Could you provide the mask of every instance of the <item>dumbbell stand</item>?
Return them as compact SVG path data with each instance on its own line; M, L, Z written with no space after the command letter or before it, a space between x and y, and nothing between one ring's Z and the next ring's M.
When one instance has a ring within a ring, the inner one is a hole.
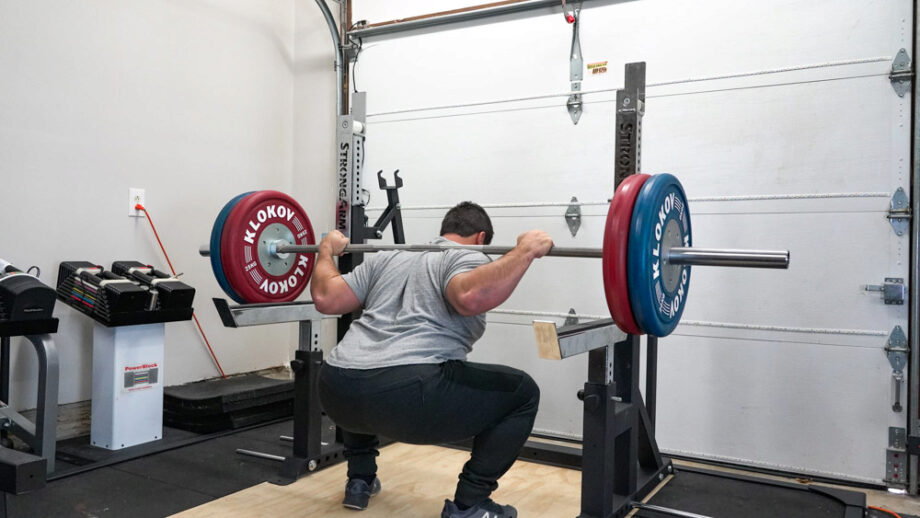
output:
M18 336L12 333L0 335L0 399L4 403L0 410L0 419L7 422L14 435L25 441L39 457L46 459L46 473L52 473L55 467L56 428L58 407L59 359L56 346L50 334L36 334L24 335L32 344L38 356L38 383L36 413L34 422L28 419L8 406L10 391L10 336Z
M92 446L112 450L118 450L159 440L163 438L163 409L165 338L165 323L154 323L108 326L94 319L93 326L92 387L92 408L90 442Z

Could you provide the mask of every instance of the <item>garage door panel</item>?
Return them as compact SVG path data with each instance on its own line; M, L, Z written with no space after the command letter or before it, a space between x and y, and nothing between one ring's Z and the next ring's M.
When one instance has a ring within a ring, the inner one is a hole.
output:
M680 176L690 196L848 192L892 192L898 187L906 187L906 175L900 182L888 172L897 170L899 160L909 158L905 131L892 132L901 124L909 121L909 102L894 95L887 78L870 77L825 83L798 84L772 88L650 99L644 123L643 164L645 170L674 172Z
M642 169L649 173L669 172L681 178L690 199L696 246L787 249L793 253L789 271L695 268L683 323L660 344L658 436L664 450L853 480L882 482L889 426L904 426L904 415L891 411L893 383L883 347L894 325L906 326L906 306L887 306L863 285L881 283L886 276L907 277L908 238L895 236L885 216L892 192L910 183L910 99L896 96L889 81L890 57L911 44L912 1L781 0L773 3L721 0L699 3L662 0L622 3L588 2L580 25L585 62L608 60L608 73L584 78L585 106L579 125L572 125L560 94L568 91L570 28L558 15L541 15L368 41L356 67L360 85L370 91L366 171L399 169L406 185L400 192L408 241L427 241L437 232L444 209L417 210L419 206L448 206L466 198L482 203L586 201L579 235L571 238L563 217L565 206L491 208L498 244L513 244L517 234L530 228L546 228L561 246L601 246L614 160L614 89L622 84L624 62L647 61L649 84L643 130ZM586 358L549 362L537 358L528 315L491 313L489 329L471 359L511 364L533 374L544 394L536 429L568 437L581 434L581 408L573 394L585 381ZM598 260L553 258L537 261L502 310L607 315ZM397 7L425 12L435 7L414 1ZM380 208L383 197L376 193L370 205Z
M882 56L893 57L899 48L909 46L912 15L910 2L875 0L856 3L841 0L764 2L720 0L700 4L676 0L588 3L581 20L582 49L586 62L601 61L618 64L630 61L648 61L650 83L747 71L782 68ZM357 74L373 91L386 92L372 112L551 93L568 90L568 56L572 30L559 14L503 19L501 23L481 23L454 30L443 29L397 38L368 39ZM613 88L623 84L619 65L605 75L586 77L585 89ZM356 20L362 19L361 6L380 2L354 1ZM433 12L426 2L416 2L418 14ZM383 11L368 14L385 17Z
M878 407L885 415L891 404L891 370L881 348L845 348L829 346L804 346L780 342L767 343L699 337L678 336L661 340L659 360L659 420L656 428L661 448L715 457L750 459L759 464L783 466L794 471L808 471L829 474L857 474L875 480L884 479L884 451L887 446L888 426L898 425L897 419L866 419L865 408Z
M667 451L724 460L741 461L772 468L859 480L879 480L884 478L884 463L880 461L887 446L887 428L898 424L896 419L871 420L862 418L863 407L876 405L888 408L893 401L890 368L881 347L842 347L700 336L676 335L660 340L657 436L661 447ZM530 325L490 317L488 332L469 358L473 361L494 362L518 366L533 376L541 388L541 405L534 431L564 437L581 438L582 412L574 393L582 387L588 369L585 355L560 361L534 360L536 353ZM837 396L831 406L821 395L830 390ZM841 454L839 444L861 445Z
M897 174L909 164L906 130L892 132L910 112L908 103L894 95L886 79L864 78L850 81L787 86L781 89L738 90L729 95L679 96L649 100L643 130L643 169L647 172L669 172L680 177L690 197L846 193L875 194L884 210L886 198L898 187L906 187L907 176ZM572 194L586 201L603 201L612 193L613 134L614 114L612 103L593 104L574 128L560 103L559 107L381 123L367 143L369 171L399 169L408 183L401 196L407 206L452 202L458 193L474 193L481 203L509 201L563 201ZM442 188L435 191L414 189L411 183L435 179ZM407 143L425 143L424 151L407 160Z

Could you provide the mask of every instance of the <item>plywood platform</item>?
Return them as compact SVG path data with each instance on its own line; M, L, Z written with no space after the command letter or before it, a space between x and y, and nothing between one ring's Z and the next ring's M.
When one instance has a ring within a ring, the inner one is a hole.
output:
M439 516L444 499L452 498L459 472L469 456L469 452L435 446L419 446L397 443L382 449L378 462L383 488L381 493L372 499L368 510L358 514L341 506L347 468L343 463L306 477L288 486L263 483L174 515L183 518L285 517L362 518L430 518ZM500 487L493 496L500 503L514 505L523 518L572 518L579 514L581 475L579 471L518 461L500 481ZM905 513L917 514L920 509L920 501L909 497L888 494L882 491L860 490L867 494L869 505L879 506ZM741 470L716 468L720 470L749 476L754 474ZM795 479L758 475L764 478L791 482ZM712 467L682 462L679 466ZM870 512L870 516L888 516L880 512Z
M440 447L407 445L397 443L382 449L378 462L383 491L373 498L367 511L360 513L360 518L390 517L413 518L428 518L439 516L445 499L452 498L459 472L469 456L468 452ZM304 478L286 487L264 483L176 515L183 518L220 518L269 516L334 518L339 517L357 518L355 511L343 508L341 504L346 477L346 464L340 464ZM514 505L522 515L531 518L575 517L579 511L581 475L579 471L551 467L518 461L500 481L500 487L493 497L499 503Z

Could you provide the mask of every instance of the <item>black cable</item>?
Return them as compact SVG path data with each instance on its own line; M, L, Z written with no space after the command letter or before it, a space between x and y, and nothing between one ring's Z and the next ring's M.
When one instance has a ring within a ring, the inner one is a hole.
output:
M358 39L358 45L352 65L351 76L351 82L353 86L353 90L356 94L358 91L356 81L356 69L358 61L361 51L363 47L363 39L359 37Z

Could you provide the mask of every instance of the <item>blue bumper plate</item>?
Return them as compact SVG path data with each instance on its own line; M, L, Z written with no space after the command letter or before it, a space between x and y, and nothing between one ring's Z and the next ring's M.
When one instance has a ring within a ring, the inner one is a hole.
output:
M663 261L663 254L670 248L692 246L690 217L686 195L678 179L671 174L660 174L652 177L644 184L635 202L631 224L628 249L628 289L632 309L637 325L647 334L660 337L666 336L674 330L679 322L686 303L690 277L690 267L670 265Z
M255 191L251 191L237 195L225 204L219 213L213 225L209 243L210 253L210 260L213 272L220 286L229 297L238 303L243 303L245 302L232 288L225 275L221 258L221 238L224 226L227 219L235 206L243 199Z

